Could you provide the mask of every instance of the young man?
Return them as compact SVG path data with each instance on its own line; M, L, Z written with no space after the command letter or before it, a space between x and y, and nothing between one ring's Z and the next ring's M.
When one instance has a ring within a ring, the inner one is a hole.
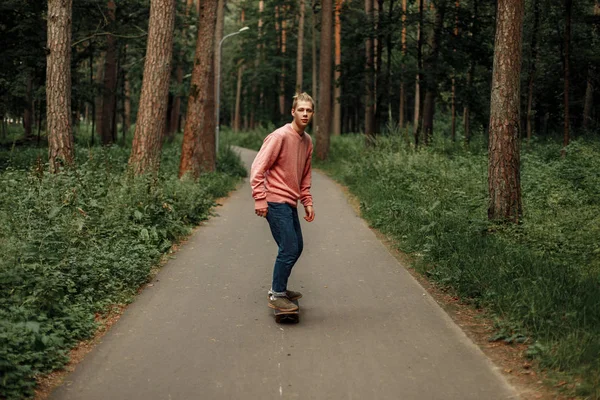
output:
M293 311L299 309L292 301L300 298L303 294L287 289L288 278L303 249L303 241L297 208L298 199L303 204L305 211L304 219L311 223L315 217L311 193L311 159L313 148L311 137L303 131L311 121L314 111L314 101L306 92L294 96L291 113L293 117L293 121L276 130L266 137L252 165L250 177L253 197L255 201L255 214L267 219L273 236L278 246L278 254L275 260L271 290L269 290L268 307L284 311Z

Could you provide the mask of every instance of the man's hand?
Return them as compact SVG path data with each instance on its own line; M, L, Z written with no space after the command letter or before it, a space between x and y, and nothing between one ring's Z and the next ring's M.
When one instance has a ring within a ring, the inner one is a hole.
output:
M307 222L311 222L314 220L315 216L315 214L313 206L306 206L305 209L305 214L304 218Z
M266 217L268 212L268 208L265 208L261 209L255 209L255 214L258 216L262 217Z

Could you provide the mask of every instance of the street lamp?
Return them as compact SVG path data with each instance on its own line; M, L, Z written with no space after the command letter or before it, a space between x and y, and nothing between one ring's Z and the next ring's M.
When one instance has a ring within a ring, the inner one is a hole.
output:
M215 144L215 157L217 157L219 144L219 137L220 115L220 81L221 59L221 48L224 40L230 37L238 34L249 29L247 26L240 29L236 32L231 33L223 37L219 43L217 56L217 80L216 109L216 121Z

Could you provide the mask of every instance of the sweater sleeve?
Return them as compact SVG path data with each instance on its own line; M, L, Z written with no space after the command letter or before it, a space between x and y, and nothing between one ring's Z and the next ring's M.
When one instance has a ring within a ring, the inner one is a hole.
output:
M307 158L301 182L300 189L300 200L304 207L313 206L313 201L312 196L310 192L312 179L311 175L312 173L312 168L311 163L313 150L312 141L309 146L309 150L307 154Z
M265 184L265 173L269 170L276 160L282 147L282 139L276 135L270 134L265 139L260 149L251 166L250 181L252 189L252 195L255 201L255 209L262 209L267 208L267 203L266 199L267 195L267 190Z

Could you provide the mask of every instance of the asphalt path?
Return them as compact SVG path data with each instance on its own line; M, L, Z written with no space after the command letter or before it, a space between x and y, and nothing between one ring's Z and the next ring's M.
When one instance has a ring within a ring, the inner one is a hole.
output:
M129 307L115 326L52 394L50 399L166 399L309 399L410 400L414 399L475 400L516 399L517 394L487 357L475 346L419 284L387 250L363 220L359 218L338 186L322 174L312 172L316 219L308 224L301 218L305 244L303 253L290 278L289 289L302 291L300 323L295 325L277 325L266 303L276 247L265 220L254 215L250 188L247 181L215 210L219 214L203 224ZM239 150L245 163L249 166L256 153L248 150Z

